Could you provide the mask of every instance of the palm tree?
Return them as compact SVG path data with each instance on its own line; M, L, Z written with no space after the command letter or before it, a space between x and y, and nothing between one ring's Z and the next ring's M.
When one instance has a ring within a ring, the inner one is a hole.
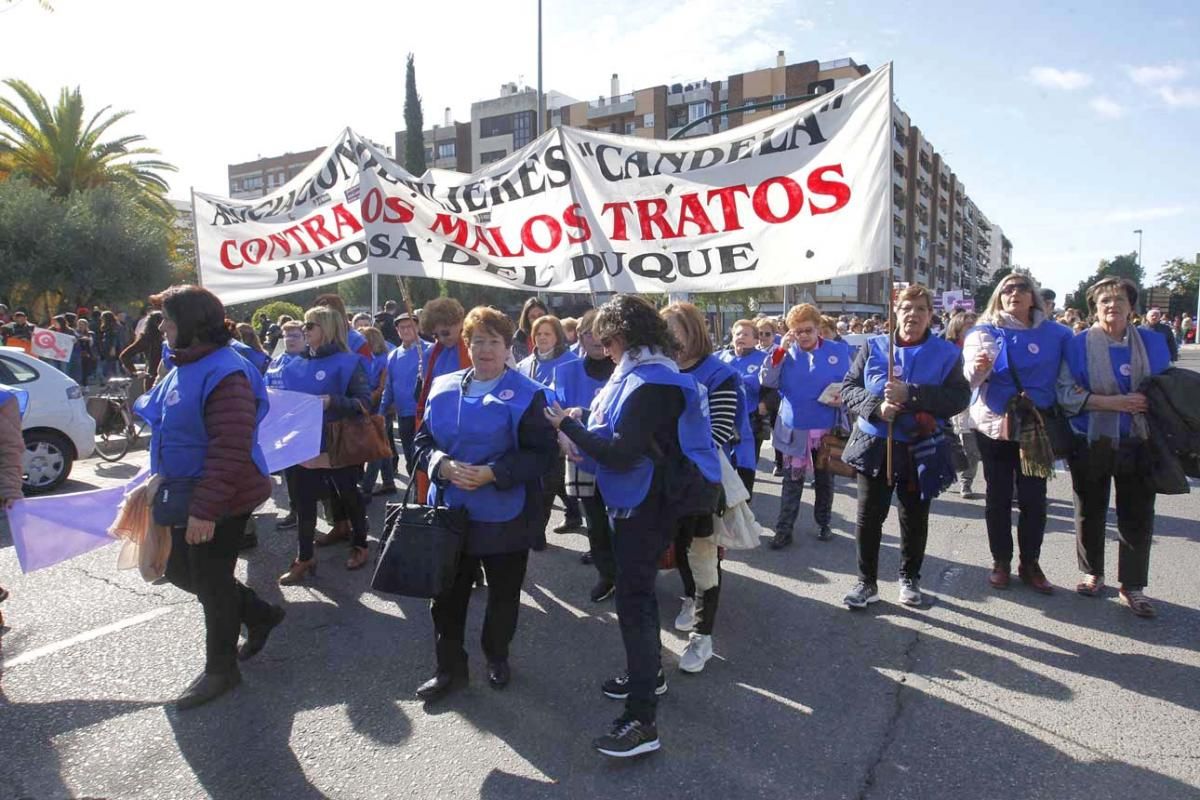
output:
M84 104L79 88L61 90L57 104L52 108L45 98L23 81L10 79L3 81L23 102L27 111L8 98L0 98L0 181L12 177L22 177L58 196L64 197L75 191L106 186L123 186L145 207L166 220L174 218L174 211L166 199L168 184L159 172L176 172L175 166L161 160L135 157L160 154L158 150L138 145L146 139L140 135L130 135L107 141L100 140L111 126L130 115L131 111L120 111L104 117L112 106L105 106L84 125Z

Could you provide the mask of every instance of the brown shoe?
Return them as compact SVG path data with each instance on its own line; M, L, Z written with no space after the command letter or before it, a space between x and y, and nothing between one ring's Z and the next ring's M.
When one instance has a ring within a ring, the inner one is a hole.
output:
M368 559L369 551L367 547L351 547L350 555L346 563L347 570L356 570L362 568L367 563Z
M1053 586L1046 578L1037 561L1019 565L1018 573L1021 581L1031 588L1040 593L1049 595L1053 593Z
M1011 567L1009 562L1000 562L996 561L993 565L988 581L992 588L1001 590L1009 588L1011 579L1010 572Z
M1144 618L1153 618L1156 614L1155 608L1141 590L1129 589L1122 587L1119 591L1120 598L1131 610L1136 616Z
M287 571L278 578L278 584L287 586L299 584L309 575L315 575L317 568L316 558L307 560L294 560Z
M1082 580L1077 584L1076 589L1078 594L1091 597L1095 597L1100 595L1104 586L1104 580L1102 575L1089 575L1083 575Z
M321 534L317 534L314 540L317 547L327 547L343 541L349 541L351 538L351 529L349 521L341 521L334 524L333 528L329 532Z

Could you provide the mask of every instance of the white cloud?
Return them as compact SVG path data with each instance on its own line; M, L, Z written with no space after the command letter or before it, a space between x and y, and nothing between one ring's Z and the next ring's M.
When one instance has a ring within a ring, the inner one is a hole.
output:
M1111 119L1117 119L1121 117L1125 114L1125 108L1105 95L1101 95L1094 98L1090 101L1089 105L1098 115Z
M1072 70L1061 70L1051 67L1035 67L1030 70L1028 78L1036 85L1046 88L1070 91L1083 88L1092 83L1092 77L1085 73Z
M1105 222L1115 223L1138 222L1170 218L1182 215L1188 211L1187 207L1177 206L1170 207L1155 207L1140 209L1127 209L1108 213L1104 218Z
M816 24L815 20L808 18L798 18L795 22L797 29L804 31L810 31L816 28Z
M1200 89L1189 87L1176 88L1169 86L1162 86L1157 89L1157 93L1168 106L1183 108L1195 108L1200 107Z
M1184 77L1186 71L1182 66L1175 64L1166 64L1162 65L1148 65L1133 67L1127 67L1127 72L1131 80L1140 85L1150 87L1154 87L1174 82Z

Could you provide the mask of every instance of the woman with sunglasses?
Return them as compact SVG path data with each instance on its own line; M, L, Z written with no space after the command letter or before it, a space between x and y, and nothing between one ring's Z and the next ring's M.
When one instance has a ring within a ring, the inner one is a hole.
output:
M1049 594L1053 591L1039 564L1047 517L1047 479L1022 473L1018 415L1010 413L1010 402L1022 393L1031 400L1044 418L1054 412L1058 375L1072 331L1047 316L1040 289L1031 276L1013 272L1000 280L975 328L968 332L963 343L964 372L975 394L969 412L987 485L985 518L993 564L988 583L997 590L1010 587L1013 553L1012 512L1014 493L1018 501L1017 541L1019 556L1018 575L1021 581L1040 594Z
M673 356L678 345L652 303L634 295L618 295L600 307L592 330L617 366L608 382L592 402L586 427L556 403L545 415L573 446L596 462L596 485L613 525L612 543L616 567L616 607L627 659L627 672L602 684L605 696L626 701L624 713L615 721L609 733L593 741L595 749L611 757L628 757L660 749L656 720L657 698L668 690L662 669L658 603L655 588L659 559L671 543L679 519L667 495L666 470L681 469L688 458L710 482L720 482L720 465L707 414L695 379L681 373Z
M361 465L331 467L323 429L320 455L297 466L293 482L299 544L297 557L279 579L281 586L298 584L317 571L314 543L325 547L341 541L352 541L346 569L356 570L365 566L368 557L367 520L358 487ZM345 315L327 306L318 306L307 310L303 327L306 346L299 359L292 360L282 371L283 388L320 396L324 409L323 422L327 423L365 413L369 408L371 391L360 355L350 352L347 341L348 326ZM316 535L318 498L332 494L335 520L333 529L328 534Z
M753 440L752 450L747 446L746 462L737 466L737 471L748 491L752 493L756 475L757 460L769 428L767 421L768 409L762 401L763 389L760 374L769 351L756 349L756 330L753 321L743 319L735 322L731 328L731 346L719 354L718 358L731 367L741 376L745 399L746 411Z
M510 319L495 309L479 305L466 316L463 330L471 351L472 367L436 378L414 443L416 466L430 476L427 504L466 510L468 523L464 548L452 586L432 602L431 611L436 637L436 672L415 691L418 697L430 704L466 684L468 675L465 630L469 599L480 567L486 575L488 596L481 641L487 664L488 682L493 689L504 689L510 681L509 648L516 630L521 589L531 548L543 533L540 479L558 453L555 435L543 414L549 397L545 387L507 366L514 328Z

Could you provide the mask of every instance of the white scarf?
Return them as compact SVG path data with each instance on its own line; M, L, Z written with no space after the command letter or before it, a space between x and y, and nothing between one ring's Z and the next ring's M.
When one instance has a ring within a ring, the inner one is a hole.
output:
M665 366L673 372L679 372L679 368L675 361L664 354L657 348L643 346L627 349L623 354L610 379L610 383L616 383L621 381L638 367L654 364Z

